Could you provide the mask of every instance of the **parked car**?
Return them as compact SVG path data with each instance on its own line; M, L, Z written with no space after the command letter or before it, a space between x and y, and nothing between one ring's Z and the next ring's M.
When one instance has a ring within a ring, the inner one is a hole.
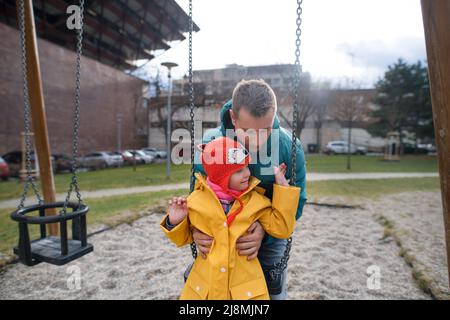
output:
M83 167L96 170L97 169L104 169L113 166L114 161L111 157L107 152L94 152L89 154L88 154L83 157L80 158L80 163Z
M404 142L403 143L403 150L404 154L424 154L435 153L436 151L436 147L432 144L419 144L415 145L414 143Z
M70 172L71 170L71 163L72 159L68 156L63 154L53 154L54 161L55 167L55 172L58 173L68 171Z
M142 163L148 164L153 162L156 156L151 154L152 153L148 153L141 150L126 150L130 153L137 159Z
M133 165L135 160L136 162L136 164L145 163L142 159L139 163L138 159L135 158L131 152L127 151L123 151L122 153L122 157L124 161L124 165Z
M167 152L163 150L159 150L155 148L142 148L144 149L140 149L143 151L154 156L155 158L159 159L163 159L167 158Z
M435 145L430 143L428 144L418 144L418 148L427 152L425 153L436 153L437 151L437 149Z
M0 178L5 181L8 180L10 173L8 164L1 156L0 159Z
M122 153L125 163L128 165L141 164L145 164L145 159L144 159L138 154L133 150L127 150Z
M107 152L107 153L111 158L111 165L109 166L118 167L119 167L123 165L124 164L124 160L122 154L119 152Z
M367 154L367 148L350 144L350 149L347 141L329 141L327 145L324 152L327 154L331 155L336 154L346 154L350 151L351 154Z
M3 160L7 162L8 166L9 166L10 176L15 177L19 177L21 168L22 168L22 152L20 151L12 151L5 154L2 156ZM35 155L33 151L30 155L31 165L32 169L36 168L35 159ZM55 160L53 156L51 156L52 165L53 171L54 173L56 170L56 164L54 160Z

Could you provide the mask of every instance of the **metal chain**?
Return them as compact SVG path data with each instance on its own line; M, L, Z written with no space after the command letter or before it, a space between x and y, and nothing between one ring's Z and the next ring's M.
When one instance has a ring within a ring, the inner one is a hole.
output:
M190 191L192 192L194 188L194 179L195 181L194 172L194 146L195 142L194 117L194 107L195 109L193 78L193 69L192 62L193 58L192 51L192 37L193 31L192 8L192 0L190 0L189 3L189 88L190 108L190 112L191 128L190 132L191 136L191 172Z
M297 26L296 33L295 68L294 83L294 95L293 112L292 135L291 163L291 177L290 181L291 185L295 185L296 177L296 166L297 136L297 130L299 107L299 91L300 79L301 67L300 63L301 29L301 25L302 21L301 17L302 11L302 0L297 0L297 17L296 22Z
M194 176L194 146L195 140L194 133L195 135L194 126L194 95L193 74L192 57L193 59L192 48L193 21L192 16L192 0L189 0L189 88L190 108L190 112L191 128L190 132L191 136L191 168L190 191L192 192L194 188L195 177ZM196 259L197 257L197 250L195 242L192 242L190 245L193 258Z
M269 271L269 274L272 279L272 280L283 273L283 271L287 268L287 264L290 257L290 252L292 244L292 238L288 238L287 241L286 247L283 256L280 261L281 262L276 263Z
M76 83L75 90L74 117L73 136L72 161L71 162L72 179L69 188L61 213L65 215L68 206L73 188L75 188L76 195L78 200L78 204L82 204L83 202L80 192L77 180L76 172L78 167L78 151L79 137L80 115L80 106L81 64L82 50L84 19L84 0L80 0L79 4L80 12L80 26L77 30L76 62L75 85Z
M290 184L295 186L296 176L296 167L297 159L296 155L297 149L297 128L299 108L299 91L301 67L300 63L301 29L301 25L302 21L301 17L302 11L302 0L297 0L297 16L296 23L297 27L296 32L295 68L294 85L294 95L293 112L292 135L291 164L291 173ZM287 241L286 249L280 262L276 263L269 271L270 276L274 279L277 276L282 274L287 267L287 264L290 257L290 252L292 244L292 236Z
M32 169L31 164L31 137L29 95L28 80L27 67L26 44L25 12L24 0L19 0L19 25L20 31L21 53L21 67L23 83L23 106L24 114L25 132L26 154L26 167L27 175L25 184L18 209L23 208L25 203L30 183L39 203L40 204L44 203L36 186L35 180L31 173ZM35 164L37 159L35 153Z

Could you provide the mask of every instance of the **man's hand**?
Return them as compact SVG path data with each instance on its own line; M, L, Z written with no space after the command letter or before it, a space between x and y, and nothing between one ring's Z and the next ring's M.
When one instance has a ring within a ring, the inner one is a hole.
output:
M260 246L265 234L265 232L260 223L257 221L252 224L248 230L248 234L239 238L236 245L239 255L243 256L247 256L247 260L251 260L257 257Z
M203 233L194 227L192 227L192 235L198 251L203 258L206 259L206 256L209 252L212 244L213 238L208 235Z

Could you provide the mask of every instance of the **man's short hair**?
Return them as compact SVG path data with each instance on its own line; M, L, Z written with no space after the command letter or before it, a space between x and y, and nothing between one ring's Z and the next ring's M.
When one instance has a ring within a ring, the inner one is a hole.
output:
M241 80L236 86L233 91L232 100L232 109L237 118L240 110L243 106L253 117L259 118L265 116L270 109L273 109L276 113L277 105L276 97L271 87L263 80Z

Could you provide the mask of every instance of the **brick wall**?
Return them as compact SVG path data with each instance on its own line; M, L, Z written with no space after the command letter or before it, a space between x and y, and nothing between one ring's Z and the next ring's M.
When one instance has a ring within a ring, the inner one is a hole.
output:
M141 97L143 81L88 58L83 57L82 62L81 95L81 118L79 151L84 153L96 150L116 150L118 129L117 120L117 115L122 113L122 148L137 148L145 146L145 138L137 134L139 127L145 129L146 124L145 111L142 107ZM44 40L39 39L38 43L48 128L52 153L70 153L72 136L74 83L75 53ZM24 127L23 123L22 86L20 63L19 34L17 30L0 23L0 92L0 154L21 148L20 134Z

